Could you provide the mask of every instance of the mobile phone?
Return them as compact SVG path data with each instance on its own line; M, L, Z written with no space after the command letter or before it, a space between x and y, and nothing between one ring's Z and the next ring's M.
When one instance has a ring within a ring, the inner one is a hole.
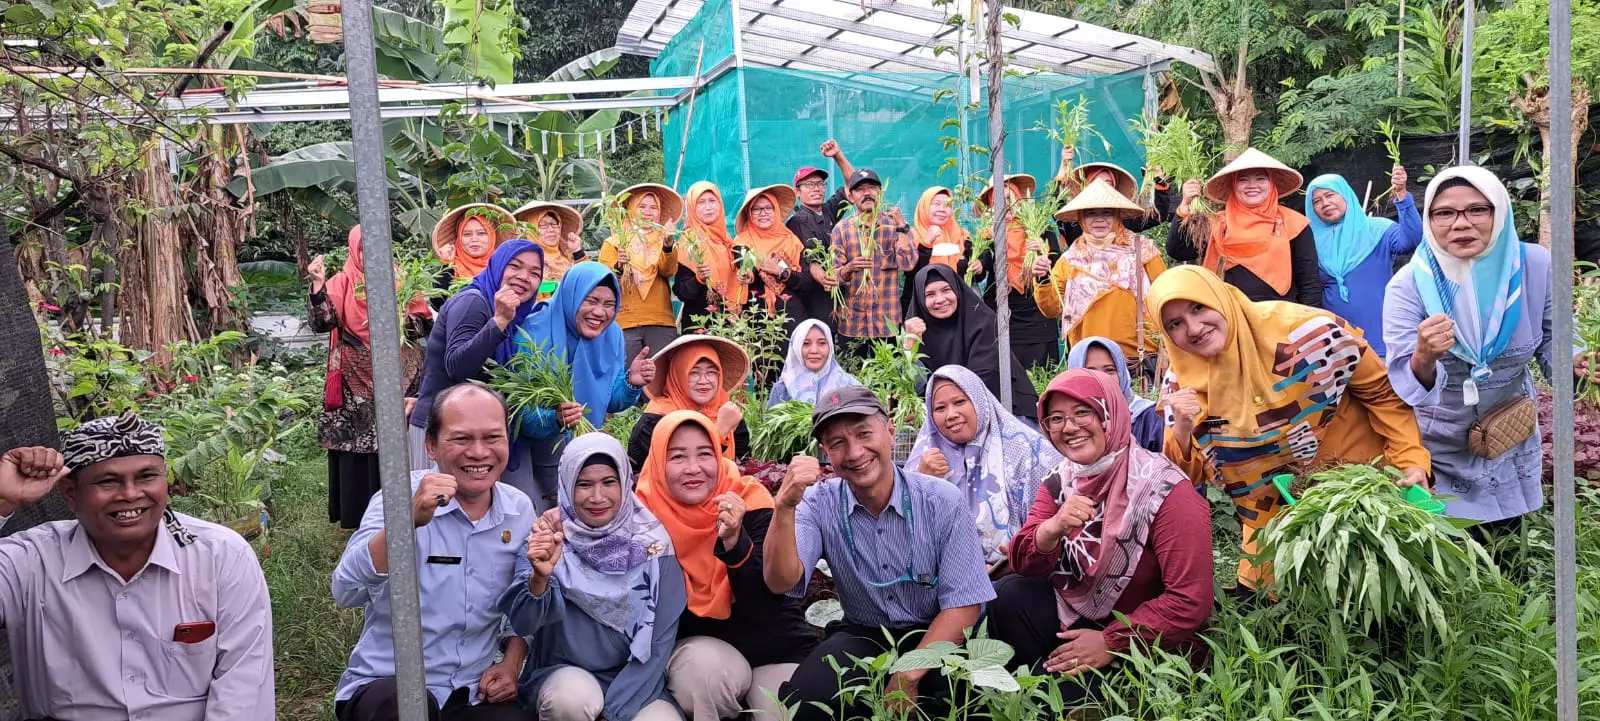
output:
M181 643L199 643L212 637L215 632L215 623L210 621L192 622L181 623L174 627L173 641Z

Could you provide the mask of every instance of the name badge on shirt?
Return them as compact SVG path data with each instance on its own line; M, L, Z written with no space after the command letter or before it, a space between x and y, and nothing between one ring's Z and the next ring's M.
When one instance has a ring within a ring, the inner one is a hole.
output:
M426 558L426 563L430 564L451 565L460 565L463 559L459 556L435 555L431 555Z

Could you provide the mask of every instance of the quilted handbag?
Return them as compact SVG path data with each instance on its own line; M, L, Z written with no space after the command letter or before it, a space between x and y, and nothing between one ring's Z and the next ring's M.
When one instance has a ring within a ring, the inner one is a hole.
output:
M1526 396L1520 396L1503 403L1479 417L1468 429L1468 448L1473 454L1486 459L1496 458L1520 444L1535 433L1537 418L1537 408L1533 400Z

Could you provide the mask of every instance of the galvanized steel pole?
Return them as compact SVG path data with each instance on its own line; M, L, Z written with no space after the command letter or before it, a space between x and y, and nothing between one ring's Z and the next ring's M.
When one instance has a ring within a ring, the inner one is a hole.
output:
M1554 411L1552 492L1554 503L1555 595L1557 718L1563 721L1578 721L1577 658L1577 600L1575 511L1573 329L1574 323L1573 274L1575 247L1573 145L1571 71L1571 0L1551 0L1549 7L1550 149L1549 173L1552 270L1553 395Z
M402 390L404 382L400 358L401 330L395 288L388 191L374 47L371 0L346 0L341 6L359 215L362 231L378 446L389 567L387 580L392 626L400 721L426 721L427 715L414 527L411 518L411 491Z
M1004 186L1005 164L1003 152L1005 137L1002 103L1005 58L1001 41L1001 23L1004 7L1002 0L986 0L985 26L989 66L988 79L989 126L992 190L990 200L994 213L992 232L995 240L992 267L988 269L991 280L995 285L998 325L998 357L1000 376L1000 396L1003 408L1011 406L1013 378L1011 374L1010 313L1008 298L1009 285L1008 281L1009 267L1006 244L1006 226L1007 200ZM1025 268L1024 273L1032 272Z
M1474 0L1464 0L1461 48L1461 77L1460 90L1461 94L1458 124L1457 155L1456 164L1465 165L1470 163L1470 137L1472 102L1472 84L1474 44L1475 6Z

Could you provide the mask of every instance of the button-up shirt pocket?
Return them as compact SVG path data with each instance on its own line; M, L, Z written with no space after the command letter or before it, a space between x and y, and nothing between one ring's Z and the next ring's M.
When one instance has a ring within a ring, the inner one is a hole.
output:
M157 658L158 664L147 677L147 686L153 695L180 698L200 698L206 696L213 679L218 654L217 641L215 637L198 642L188 643L169 641L158 641L161 653Z

